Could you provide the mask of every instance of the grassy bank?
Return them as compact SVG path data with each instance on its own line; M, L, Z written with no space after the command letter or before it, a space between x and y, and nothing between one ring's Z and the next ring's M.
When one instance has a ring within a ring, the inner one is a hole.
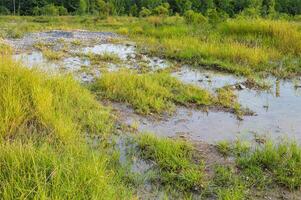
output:
M255 76L267 74L272 74L279 77L290 77L296 75L300 75L301 71L300 57L301 49L300 40L301 36L299 23L292 21L260 19L245 19L240 17L216 24L210 24L205 22L201 24L187 24L183 18L178 16L168 17L162 17L154 16L146 18L118 17L110 17L106 19L100 19L93 17L86 16L80 17L75 17L1 17L0 22L1 26L0 33L1 37L20 37L27 32L51 30L52 29L62 29L66 30L75 29L85 29L97 31L114 31L129 36L132 40L137 41L140 47L147 50L149 53L168 58L203 66L208 68L221 70L236 74L247 76Z
M24 68L21 63L16 63L10 58L11 50L0 42L0 199L136 199L143 196L138 189L131 166L122 167L122 161L128 152L121 147L116 151L114 144L113 133L125 134L129 129L124 130L122 125L116 124L110 109L102 105L96 98L127 103L141 114L161 114L165 112L172 112L177 105L192 106L203 108L222 108L240 115L241 109L231 88L221 88L211 93L199 87L184 84L166 72L140 73L124 70L103 74L90 86L93 93L70 76L49 75L36 70ZM260 74L272 74L283 77L300 74L300 48L300 26L292 22L280 21L235 19L219 24L188 25L181 17L120 18L116 17L103 20L90 17L63 17L59 18L37 17L0 17L0 30L2 37L20 37L27 32L56 29L87 29L100 31L111 30L127 35L140 44L147 42L147 51L152 54L247 76L256 76ZM138 184L150 186L157 183L167 198L184 199L202 198L226 200L235 199L239 200L248 199L258 194L258 199L266 197L266 194L287 192L298 197L301 184L301 149L297 144L290 142L275 143L263 141L263 144L249 144L238 141L232 144L225 142L201 151L198 145L182 139L161 138L150 134L128 135L133 141L135 154L130 159L151 163L151 179L143 180ZM115 55L98 56L89 54L93 62L100 63L104 61L120 62ZM48 58L56 60L61 57L57 52L45 52ZM213 153L215 165L204 162ZM224 165L224 156L232 161L229 165ZM286 34L289 38L283 39Z
M4 57L0 57L0 160L1 164L0 179L0 199L128 199L132 196L131 190L122 184L117 169L110 165L112 158L100 140L95 148L86 144L87 137L93 139L96 134L103 140L112 134L114 120L109 111L98 103L90 93L70 77L53 77L36 71L23 68L20 64L12 62L3 46L1 53Z

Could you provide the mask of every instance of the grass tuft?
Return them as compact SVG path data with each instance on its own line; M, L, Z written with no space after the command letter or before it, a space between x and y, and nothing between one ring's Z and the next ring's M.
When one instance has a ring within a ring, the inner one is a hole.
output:
M140 74L133 72L123 70L118 72L104 74L100 79L98 79L92 87L92 90L98 93L101 97L115 101L124 102L128 103L133 106L138 113L146 114L155 113L162 113L166 111L172 111L176 103L177 104L187 105L190 104L194 104L202 106L206 106L213 103L211 95L206 91L191 85L187 85L183 84L175 78L166 73Z
M160 176L159 178L162 183L169 186L178 188L179 190L184 191L198 190L202 188L204 183L205 176L204 171L204 167L202 163L198 164L194 162L193 157L193 147L188 143L184 141L180 140L175 140L160 138L150 134L138 135L137 139L138 145L141 151L141 154L143 158L152 160L157 164L160 172Z

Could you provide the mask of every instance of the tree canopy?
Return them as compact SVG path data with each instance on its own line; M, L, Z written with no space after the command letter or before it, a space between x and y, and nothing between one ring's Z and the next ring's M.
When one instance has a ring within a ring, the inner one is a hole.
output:
M290 15L297 15L301 14L301 0L0 0L0 14L31 15L58 15L77 14L81 15L86 14L99 15L127 15L138 16L142 11L142 15L149 15L152 13L156 14L165 13L167 8L169 14L176 14L174 13L184 14L186 11L191 10L205 14L212 9L226 14L231 17L244 11L248 11L253 10L257 11L259 15L264 16L270 15L274 13L282 13Z

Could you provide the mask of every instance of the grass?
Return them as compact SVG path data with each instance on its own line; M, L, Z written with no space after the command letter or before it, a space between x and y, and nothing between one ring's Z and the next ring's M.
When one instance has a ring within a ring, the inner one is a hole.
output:
M246 199L247 195L248 195L246 186L239 176L236 175L234 169L230 167L218 166L215 169L215 176L213 180L214 186L215 188L216 186L216 190L215 192L218 200L239 200Z
M120 57L117 54L105 52L106 53L101 54L97 54L89 53L87 56L91 62L91 64L95 65L99 65L103 63L103 62L116 63L120 63L121 61Z
M177 104L186 106L193 105L202 107L215 106L226 108L230 108L236 111L240 111L240 107L236 100L235 96L232 91L218 92L217 97L205 90L195 86L181 83L180 81L164 72L144 74L139 74L125 70L123 70L116 72L103 74L91 87L92 91L96 92L99 97L119 102L124 102L130 104L139 113L148 115L152 113L161 114L164 112L172 112Z
M230 20L221 27L222 32L227 34L240 36L239 39L244 38L250 43L251 41L258 45L263 45L258 42L266 43L273 46L278 49L283 53L291 53L296 55L300 55L301 51L301 34L299 30L298 31L298 26L293 23L290 23L286 21L270 20L260 20L262 19L248 20L243 19L239 20ZM260 38L262 41L257 40ZM251 37L254 40L250 40Z
M91 148L86 141L87 136L93 139L95 134L104 139L112 134L114 120L108 110L99 104L90 93L70 77L49 76L40 72L24 68L10 59L10 55L6 49L2 47L0 61L0 160L1 164L0 179L0 196L4 199L121 199L129 199L132 195L131 189L122 183L118 174L118 168L110 165L112 158L100 140L97 148Z
M59 138L66 143L80 131L104 135L109 133L112 126L109 111L100 106L98 102L94 100L91 94L80 86L77 82L70 77L50 77L37 71L30 71L7 59L1 61L0 66L0 97L1 101L0 110L0 133L2 137L6 138L21 134L28 134L28 132L39 132L43 135L51 135L55 138Z
M92 90L97 92L101 97L115 101L124 102L128 103L134 107L137 112L144 114L157 113L161 113L165 111L170 111L174 108L175 104L181 104L183 105L193 103L200 105L210 105L212 102L212 96L206 91L190 85L185 85L183 84L175 78L166 73L140 74L133 72L123 70L118 72L104 74L100 79L98 79L92 87Z
M278 185L284 186L290 189L290 190L299 189L301 185L301 148L295 143L287 142L283 142L279 144L273 144L272 142L268 142L261 147L257 147L255 150L242 155L237 159L238 166L245 170L254 169L260 173L268 172Z
M289 77L300 75L301 71L300 48L301 50L299 24L293 21L261 19L249 19L235 18L219 24L215 26L205 23L201 25L186 24L184 19L178 16L174 17L156 17L152 16L147 18L117 17L111 17L102 20L89 17L65 16L67 17L55 17L51 18L45 17L1 17L0 21L2 37L18 37L23 35L27 32L56 29L80 29L83 25L88 29L94 31L114 31L128 36L133 40L137 42L139 46L153 54L194 64L225 71L254 78L254 76L271 74L280 77Z
M232 156L235 158L237 170L235 171L224 168L220 168L216 173L216 177L219 180L226 175L229 177L232 176L234 181L235 180L247 190L264 191L273 190L273 188L286 188L292 191L298 191L301 186L301 148L295 142L285 141L278 143L274 143L269 141L264 144L256 144L252 146L247 143L238 141L233 144L226 142L220 142L217 146L218 150L225 156ZM229 187L225 187L226 191L232 191L233 184ZM225 185L219 181L218 181L217 185Z
M181 191L185 191L200 190L204 185L205 176L204 171L204 166L200 163L195 163L193 159L193 147L188 143L184 141L180 140L161 139L153 135L149 134L142 134L137 137L138 146L141 151L141 154L143 158L152 160L156 163L159 169L160 173L159 178L162 183L171 187L175 187Z
M131 198L131 192L124 186L123 186L114 173L107 169L109 157L101 152L89 150L86 145L81 146L79 144L71 149L67 148L62 148L58 149L45 143L39 146L30 142L25 144L18 142L2 142L0 145L0 160L1 164L0 181L0 190L1 198L6 199L127 199Z
M10 59L10 48L0 43L0 196L4 199L125 199L136 198L132 189L123 179L123 170L117 165L119 157L108 147L109 137L114 131L114 119L108 109L99 104L92 94L71 77L50 76L35 70L26 69ZM84 17L71 17L52 18L44 17L0 17L0 37L21 37L28 32L54 29L80 29L83 25L91 30L114 30L127 35L137 42L148 43L148 52L166 57L247 76L269 74L284 77L300 74L300 28L293 22L261 19L251 20L233 19L212 28L209 24L198 26L185 24L181 17L152 17L144 19L117 17L101 20ZM236 162L233 167L217 166L215 170L215 176L209 184L209 189L217 200L248 199L252 191L271 190L275 186L293 191L299 190L301 185L301 150L297 144L288 142L277 144L270 142L252 147L246 143L236 142L233 146L227 142L220 142L216 148L225 156L233 156ZM241 108L233 91L228 88L220 88L213 94L191 85L183 84L165 72L142 74L122 70L118 72L103 74L91 88L99 97L130 104L137 112L145 114L171 112L176 105L207 107L219 106L240 113ZM207 185L205 165L198 157L193 146L188 142L157 137L149 134L135 136L142 157L155 163L156 169L159 174L155 179L165 186L192 196L197 192L202 192ZM111 54L94 59L98 62L112 62L116 60ZM61 59L59 55L49 49L49 59ZM44 50L48 46L42 44L35 47ZM96 145L87 144L92 140Z

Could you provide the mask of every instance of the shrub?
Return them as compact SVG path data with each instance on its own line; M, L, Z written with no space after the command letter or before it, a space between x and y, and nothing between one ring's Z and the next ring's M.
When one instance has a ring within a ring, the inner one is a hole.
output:
M141 8L143 9L139 12L139 16L142 17L147 17L151 15L151 11L148 9L144 7Z
M9 15L10 13L9 9L8 9L5 7L4 6L0 6L0 15Z
M187 24L191 24L189 23L196 24L202 24L207 22L207 18L202 15L201 13L197 13L192 10L189 10L185 12L184 15L185 20Z
M57 8L60 16L68 15L68 13L67 9L63 6L58 6Z
M219 12L215 9L208 9L206 13L206 15L208 18L210 23L214 25L215 24L217 24L222 22L226 20L229 17L226 12L220 11Z
M164 4L158 6L153 9L153 12L155 15L166 16L169 14L169 5L168 3L164 3Z
M40 9L40 14L43 15L55 16L59 15L59 11L57 7L53 4L50 4L45 6L41 8Z

